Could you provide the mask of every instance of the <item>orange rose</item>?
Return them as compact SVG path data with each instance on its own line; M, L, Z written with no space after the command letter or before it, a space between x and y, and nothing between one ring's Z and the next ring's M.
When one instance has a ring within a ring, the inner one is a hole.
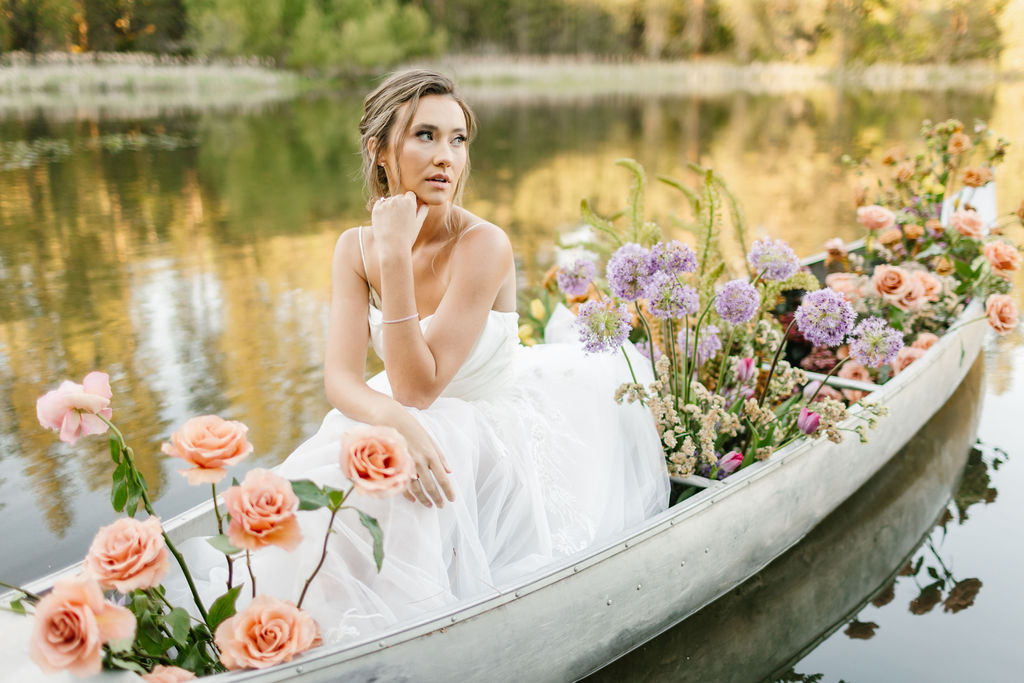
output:
M94 538L85 560L85 568L104 588L112 588L124 594L136 589L153 587L160 582L169 569L169 558L159 518L151 516L144 522L131 518L122 518L100 529Z
M390 427L376 426L362 426L351 429L342 436L342 446L340 456L340 464L343 474L363 493L369 495L385 495L399 492L404 489L415 475L415 465L408 451L406 440L400 433Z
M972 146L972 144L969 137L961 132L956 132L951 135L947 145L947 151L951 154L959 154L969 150Z
M982 238L986 232L985 225L979 214L976 211L968 209L962 209L954 212L951 218L951 225L959 232L963 235L971 238L978 239Z
M827 275L825 280L826 286L841 293L847 301L852 303L861 298L861 276L851 273L832 273Z
M150 673L143 675L142 678L147 683L182 683L183 681L192 680L196 678L195 674L184 669L174 666L156 665Z
M867 200L868 188L862 185L861 185L854 188L853 194L854 206L861 207L865 205Z
M854 361L850 360L845 363L838 371L838 377L858 381L871 382L872 378L870 372L865 366ZM843 389L842 393L849 401L854 402L859 400L868 394L868 392L859 390L847 389Z
M994 294L989 296L986 302L986 313L990 326L999 334L1005 334L1015 329L1019 321L1018 311L1010 296L1003 294Z
M894 375L898 374L911 364L920 358L925 354L925 350L912 346L904 346L897 354L891 365L893 370Z
M266 469L256 468L249 471L240 485L229 488L223 495L225 506L231 518L227 534L231 543L237 547L252 550L274 544L287 550L294 549L303 538L295 513L299 505L298 497L294 494L290 481Z
M916 338L912 345L915 348L926 350L932 347L939 339L937 335L928 332L921 332Z
M917 311L923 308L927 301L924 284L916 271L912 271L908 280L909 285L900 298L892 302L899 308L904 311Z
M983 248L983 252L990 264L994 272L1003 277L1009 278L1009 273L1016 270L1019 266L1021 261L1021 256L1018 250L1014 245L1001 241L994 241L986 244Z
M190 419L177 431L171 437L170 443L163 444L162 451L166 455L181 458L194 467L178 471L186 476L191 485L219 482L227 473L225 466L236 464L252 452L253 448L246 438L247 427L238 421L227 421L215 415L206 415Z
M901 163L896 168L894 174L894 178L897 182L905 184L909 182L913 177L916 170L915 162L907 160Z
M872 205L857 208L857 221L869 230L876 231L886 230L895 224L895 214L890 210L879 205Z
M913 285L914 279L908 272L897 266L880 265L875 268L871 278L871 283L875 291L884 298L893 303L899 301Z
M288 602L260 594L245 609L220 624L215 631L215 642L221 653L221 662L230 670L246 668L260 669L291 660L294 656L322 643L317 623L309 614Z
M921 285L923 289L923 296L928 301L934 302L939 300L943 291L943 285L941 280L929 272L922 270L914 270L913 275Z
M80 678L97 674L101 670L103 655L102 645L109 641L135 638L136 618L128 609L105 602L100 586L90 578L81 576L56 581L52 591L36 603L33 629L29 646L29 653L34 662L47 674L67 669Z
M879 241L884 245L890 247L893 245L902 241L903 234L900 228L896 227L892 227L881 232L878 237Z
M963 181L966 186L973 187L981 187L992 181L993 177L992 171L986 167L969 167L964 170L963 177Z
M546 290L552 293L558 292L559 288L557 282L557 275L560 269L559 265L556 264L551 266L544 276L541 284Z
M903 226L903 235L909 240L915 240L924 236L924 228L917 224L910 223Z

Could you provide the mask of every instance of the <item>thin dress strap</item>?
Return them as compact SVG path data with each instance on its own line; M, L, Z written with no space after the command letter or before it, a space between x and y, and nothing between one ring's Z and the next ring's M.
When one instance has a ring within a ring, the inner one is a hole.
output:
M364 274L370 295L370 303L379 309L381 306L381 301L379 295L370 283L369 278L367 264L365 258L365 253L362 235L363 226L358 226L358 238L361 258L364 270Z
M488 224L488 221L480 221L461 231L459 235L460 240L465 234L474 229L480 226Z

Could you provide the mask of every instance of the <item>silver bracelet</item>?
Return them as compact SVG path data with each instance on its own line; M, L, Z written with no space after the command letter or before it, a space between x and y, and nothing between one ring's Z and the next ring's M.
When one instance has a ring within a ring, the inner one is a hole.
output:
M418 318L418 312L405 317L391 320L382 320L382 324L391 324L398 323Z

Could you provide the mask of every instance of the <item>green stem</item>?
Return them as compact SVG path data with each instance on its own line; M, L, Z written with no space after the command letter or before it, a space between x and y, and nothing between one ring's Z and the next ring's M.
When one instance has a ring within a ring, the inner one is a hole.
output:
M251 582L251 594L254 599L256 596L256 581L252 567L251 560L251 556L250 551L246 548L246 564L250 578Z
M216 516L218 533L220 535L224 535L223 526L223 520L219 509L219 505L217 500L216 483L211 482L211 488L213 508ZM228 571L227 586L228 591L232 588L233 578L233 560L228 553L224 553Z
M789 324L784 333L774 356L766 382L758 401L758 406L761 407L766 397L775 368L783 350L787 344L789 332L796 323L795 315L793 319Z
M634 385L640 386L630 360L627 352L624 346L619 346L622 351L631 375ZM639 401L641 405L646 406L646 404L642 396L640 396Z
M0 586L18 591L22 593L28 598L33 601L38 601L42 598L40 596L25 589L19 586L6 583L7 582L0 581Z
M209 624L209 616L201 600L190 572L184 559L164 530L161 530L162 535L169 550L181 569L196 605L205 623ZM136 465L133 458L131 449L127 447L122 433L104 416L97 414L100 419L105 422L117 437L121 450L129 465L131 475L141 482ZM147 512L152 516L156 516L146 485L140 485L142 501Z
M321 568L326 558L328 541L333 525L334 520L336 515L341 508L341 504L347 499L353 488L354 487L350 487L341 500L338 507L332 509L324 539L321 557L315 569L305 583L296 606L300 609L306 593L311 583Z
M729 335L726 343L722 350L722 359L719 372L718 381L718 392L720 395L724 395L725 375L727 368L727 364L731 350L736 325L731 325Z
M805 405L810 406L818 394L828 381L844 363L851 359L848 357L841 360L831 368L824 379L822 380L814 393L806 403Z
M652 334L648 323L640 308L638 303L634 302L638 317L647 334L649 349L650 360L652 369L652 374L656 382L658 379L655 358L655 353Z

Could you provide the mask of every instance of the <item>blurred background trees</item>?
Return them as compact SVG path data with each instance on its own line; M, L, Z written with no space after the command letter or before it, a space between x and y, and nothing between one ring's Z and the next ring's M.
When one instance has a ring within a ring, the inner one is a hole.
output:
M673 59L717 57L742 63L763 60L807 61L839 68L877 62L942 63L997 59L1005 42L1014 38L1004 17L1022 14L1022 0L0 0L0 51L140 51L193 56L256 56L272 58L282 66L330 73L377 68L418 57L449 53L498 56L555 55L623 59Z

